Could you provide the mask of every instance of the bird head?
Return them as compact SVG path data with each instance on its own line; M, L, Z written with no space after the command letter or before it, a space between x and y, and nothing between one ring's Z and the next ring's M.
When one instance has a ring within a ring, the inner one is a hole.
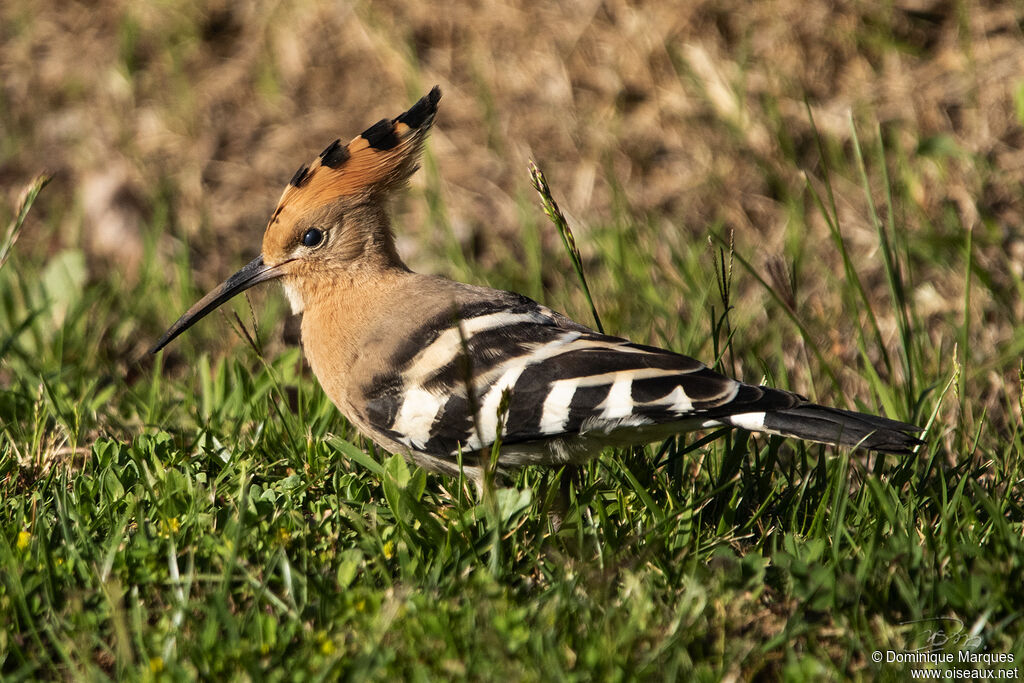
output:
M416 170L422 145L435 117L441 92L436 86L407 111L393 119L382 119L345 145L335 139L313 162L298 169L286 187L264 233L261 254L197 302L168 329L150 352L155 353L199 320L236 295L257 284L281 277L294 311L300 312L316 286L342 273L367 265L376 266L401 263L396 253L384 209L384 199Z

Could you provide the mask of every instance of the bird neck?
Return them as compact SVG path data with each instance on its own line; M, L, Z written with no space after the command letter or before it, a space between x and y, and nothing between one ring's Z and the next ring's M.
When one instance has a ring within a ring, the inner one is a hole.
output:
M358 267L339 272L330 282L322 281L306 294L301 329L303 351L314 373L327 394L347 417L355 417L354 406L347 403L353 384L359 381L352 371L362 357L379 353L394 340L378 334L380 317L392 310L395 301L409 298L400 295L416 275L403 266L394 264L383 265L369 260Z
M335 245L335 259L321 262L315 270L311 269L293 280L294 285L300 288L303 307L302 340L305 353L315 373L327 392L336 401L346 393L338 383L343 382L356 358L365 353L366 342L359 334L372 327L376 319L386 310L394 292L405 286L414 275L397 254L388 215L381 204L374 202L351 207L346 212L341 242Z

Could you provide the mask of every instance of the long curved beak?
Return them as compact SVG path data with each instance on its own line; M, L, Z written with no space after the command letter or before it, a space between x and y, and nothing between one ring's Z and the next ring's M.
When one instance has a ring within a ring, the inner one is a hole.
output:
M179 335L219 306L236 295L260 283L284 275L279 266L267 266L260 255L230 277L223 283L207 294L187 311L171 326L151 349L150 353L155 354Z

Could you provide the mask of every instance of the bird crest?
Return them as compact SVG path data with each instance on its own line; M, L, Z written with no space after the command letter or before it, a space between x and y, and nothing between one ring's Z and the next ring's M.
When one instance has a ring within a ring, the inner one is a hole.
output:
M268 236L276 224L293 222L300 217L343 198L374 198L384 195L403 183L417 168L419 153L436 114L442 91L436 86L405 112L395 118L381 120L344 145L337 139L324 149L312 163L299 168L288 183L267 226Z

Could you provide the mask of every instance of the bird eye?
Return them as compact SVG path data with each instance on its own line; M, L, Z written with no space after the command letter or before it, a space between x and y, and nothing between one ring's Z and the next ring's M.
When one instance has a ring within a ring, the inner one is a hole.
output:
M312 228L305 232L302 238L302 244L307 247L314 247L320 244L323 239L323 233L320 229Z

